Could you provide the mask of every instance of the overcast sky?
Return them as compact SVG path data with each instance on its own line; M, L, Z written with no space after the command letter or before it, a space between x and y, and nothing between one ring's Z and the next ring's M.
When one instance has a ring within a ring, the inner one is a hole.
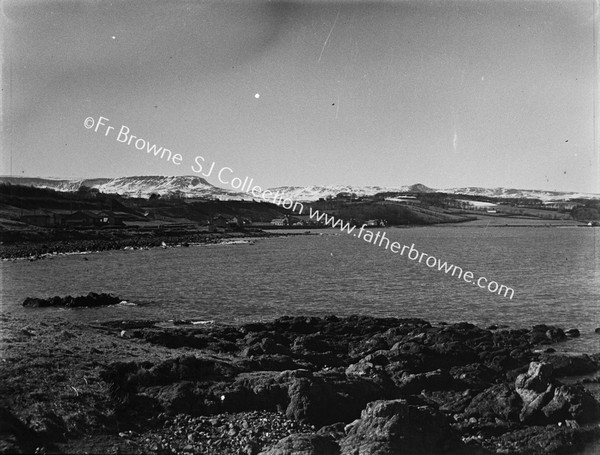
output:
M436 188L474 186L600 192L598 145L594 143L594 115L598 66L595 47L594 20L599 24L593 1L404 1L400 2L250 1L237 2L4 0L3 5L3 145L2 174L50 177L110 177L134 175L193 175L194 157L200 155L264 186L328 184L399 186L418 182ZM117 141L117 132L123 124L137 137L182 155L179 166ZM85 129L83 120L102 116L115 131Z

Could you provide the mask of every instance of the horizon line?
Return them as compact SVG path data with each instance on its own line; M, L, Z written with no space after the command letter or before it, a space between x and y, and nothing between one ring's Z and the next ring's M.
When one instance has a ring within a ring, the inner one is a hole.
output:
M267 189L274 189L286 187L302 188L313 187L334 187L338 186L355 187L367 187L390 188L411 187L421 185L435 191L464 189L473 188L493 190L500 189L509 190L560 193L585 194L599 196L600 198L600 193L566 190L529 189L500 186L489 187L485 186L460 186L441 188L437 188L421 183L416 183L407 185L400 185L396 187L387 185L376 185L368 184L364 185L348 184L320 184L298 185L288 185L267 187ZM170 178L187 177L200 179L206 182L210 185L218 189L227 190L227 189L209 183L205 178L194 175L133 175L117 177L58 177L48 176L44 177L38 176L12 175L0 175L0 178L21 178L71 181L94 180L105 179L109 180L142 177Z

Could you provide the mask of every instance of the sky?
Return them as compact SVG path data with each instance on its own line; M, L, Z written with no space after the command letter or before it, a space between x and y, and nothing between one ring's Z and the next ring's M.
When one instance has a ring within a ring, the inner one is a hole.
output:
M421 183L434 188L482 186L600 193L600 178L597 113L598 55L598 7L593 0L551 1L238 1L188 1L4 0L2 13L2 175L73 178L112 177L143 175L193 175L197 155L265 187L328 184L397 186ZM146 151L152 144L182 155L179 164ZM206 180L222 187L213 174ZM90 116L92 128L84 126Z

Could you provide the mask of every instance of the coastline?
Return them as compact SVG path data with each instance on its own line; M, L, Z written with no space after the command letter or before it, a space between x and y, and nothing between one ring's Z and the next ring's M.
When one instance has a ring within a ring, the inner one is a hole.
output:
M410 450L414 453L583 453L590 442L598 445L600 408L597 401L600 397L600 354L571 356L553 351L552 344L570 339L561 328L540 325L518 330L494 327L481 328L466 323L433 325L421 319L381 319L364 316L284 317L269 321L233 325L213 324L208 321L107 321L87 324L70 321L66 312L48 312L40 323L24 316L2 314L2 386L3 452L78 453L146 453L283 454L292 447L321 447L317 453L367 453L378 444L394 450ZM390 416L407 416L396 429Z
M188 246L192 244L208 244L233 239L277 237L295 235L317 235L329 232L341 233L338 228L318 228L306 227L294 229L276 227L265 230L259 229L241 231L215 232L216 233L196 232L173 233L169 235L160 235L144 233L137 231L110 231L89 233L85 231L75 231L70 239L47 239L0 242L0 259L41 259L47 256L62 254L81 253L128 249L144 249L161 247L163 243L170 247L177 246ZM515 223L516 217L493 217L487 216L477 220L458 223L445 223L430 225L407 225L391 226L387 228L406 229L432 227L457 228L471 227L476 228L583 228L587 226L575 221L569 222L549 220L541 220L534 222L530 219L524 219L520 222ZM86 236L92 238L76 238Z
M163 246L172 247L180 246L185 247L200 244L211 244L229 240L258 238L277 237L289 235L302 235L301 233L293 234L272 233L260 231L250 231L246 232L200 233L192 233L173 235L134 235L124 238L112 238L55 240L6 243L0 244L0 259L5 260L27 259L34 260L62 254L69 254L90 253L104 251L130 249L142 249L159 248Z

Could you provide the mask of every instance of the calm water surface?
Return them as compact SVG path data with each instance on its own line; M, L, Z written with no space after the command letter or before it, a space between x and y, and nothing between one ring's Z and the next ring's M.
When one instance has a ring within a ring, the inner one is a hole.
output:
M345 234L331 230L321 235L299 236L257 240L254 245L217 245L138 251L114 251L83 255L64 256L32 262L20 261L2 261L2 312L28 313L33 319L62 312L66 317L86 320L125 318L176 318L207 319L230 322L272 318L286 314L365 314L378 316L419 317L432 321L467 321L483 325L495 323L517 327L543 323L579 328L584 335L577 343L585 350L600 350L600 336L593 333L600 323L600 230L591 228L488 228L453 226L403 229L393 228L385 229L387 237L449 262L514 289L513 299L493 294L461 280ZM91 291L113 293L139 306L118 306L96 309L25 309L20 305L27 296L80 295Z

